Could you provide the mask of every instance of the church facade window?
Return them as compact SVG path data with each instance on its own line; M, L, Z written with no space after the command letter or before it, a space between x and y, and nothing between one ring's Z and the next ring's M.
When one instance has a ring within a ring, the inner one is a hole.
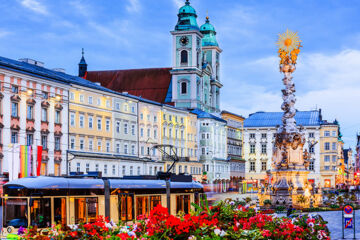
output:
M186 50L182 50L180 54L181 58L180 56L181 59L180 60L181 66L187 66L188 64L188 52Z
M187 94L187 82L184 81L180 83L181 87L181 94Z

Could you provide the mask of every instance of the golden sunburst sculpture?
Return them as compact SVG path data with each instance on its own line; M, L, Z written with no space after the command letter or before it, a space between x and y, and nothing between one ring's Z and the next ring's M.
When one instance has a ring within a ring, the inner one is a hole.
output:
M295 65L296 63L298 54L300 53L301 41L298 36L296 31L295 33L287 29L285 33L281 34L279 34L279 38L277 42L279 49L278 51L280 59L280 65L288 65L290 64Z

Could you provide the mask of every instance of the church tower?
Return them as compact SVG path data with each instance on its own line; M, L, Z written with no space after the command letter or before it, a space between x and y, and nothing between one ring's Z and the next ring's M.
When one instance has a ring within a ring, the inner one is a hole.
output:
M205 91L204 96L207 95L210 108L210 112L220 112L220 88L223 86L220 82L220 54L222 51L219 47L216 38L216 33L215 28L210 23L208 15L204 24L200 28L200 32L203 34L202 43L203 59L205 71L209 78L205 74L204 79L204 85L203 87Z
M79 66L78 69L78 76L80 77L84 77L87 71L87 64L84 57L84 50L82 47L82 57L78 65Z
M173 52L172 61L173 66L171 71L172 77L171 87L172 95L172 102L174 102L176 107L192 109L198 108L203 109L202 102L201 84L202 68L201 57L202 53L201 48L201 41L203 36L201 33L196 20L197 17L195 9L191 6L189 1L186 0L185 5L179 9L178 17L178 21L175 27L174 31L170 31L173 37L172 52Z

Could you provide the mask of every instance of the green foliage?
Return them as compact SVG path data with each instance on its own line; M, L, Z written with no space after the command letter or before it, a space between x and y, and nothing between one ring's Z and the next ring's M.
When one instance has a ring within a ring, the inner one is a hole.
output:
M287 208L284 206L276 206L275 210L277 211L275 212L281 212L285 210Z
M249 197L246 197L244 200L247 204L251 202L253 200Z
M271 205L272 204L271 200L267 199L263 201L263 204L266 205Z
M344 198L342 196L338 196L337 199L337 201L339 205L343 205L344 202Z
M332 204L331 203L330 208L335 209L341 208L340 207L340 206L336 204Z

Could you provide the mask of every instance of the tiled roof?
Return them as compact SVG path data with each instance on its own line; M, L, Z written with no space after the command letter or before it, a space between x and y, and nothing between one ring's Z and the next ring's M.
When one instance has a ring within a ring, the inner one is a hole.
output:
M226 123L227 123L227 121L221 118L207 112L205 112L199 109L195 109L190 112L196 114L199 119L203 118L207 118L212 119Z
M138 69L122 70L100 71L88 71L86 75L86 79L95 82L100 82L102 86L106 87L112 90L119 92L127 92L130 94L151 100L160 103L164 103L168 92L171 81L171 76L170 72L171 68L150 68L148 69Z
M45 79L51 81L69 85L72 84L76 84L98 90L105 91L110 93L119 94L119 93L98 85L92 82L82 78L64 73L56 71L24 62L18 61L0 56L0 68L6 69L33 76Z
M244 127L275 127L282 124L282 120L283 112L255 112L257 113L250 114L249 117L245 119L244 123ZM308 126L318 126L321 124L321 120L320 113L317 109L312 111L297 111L295 117L295 118L297 125Z

